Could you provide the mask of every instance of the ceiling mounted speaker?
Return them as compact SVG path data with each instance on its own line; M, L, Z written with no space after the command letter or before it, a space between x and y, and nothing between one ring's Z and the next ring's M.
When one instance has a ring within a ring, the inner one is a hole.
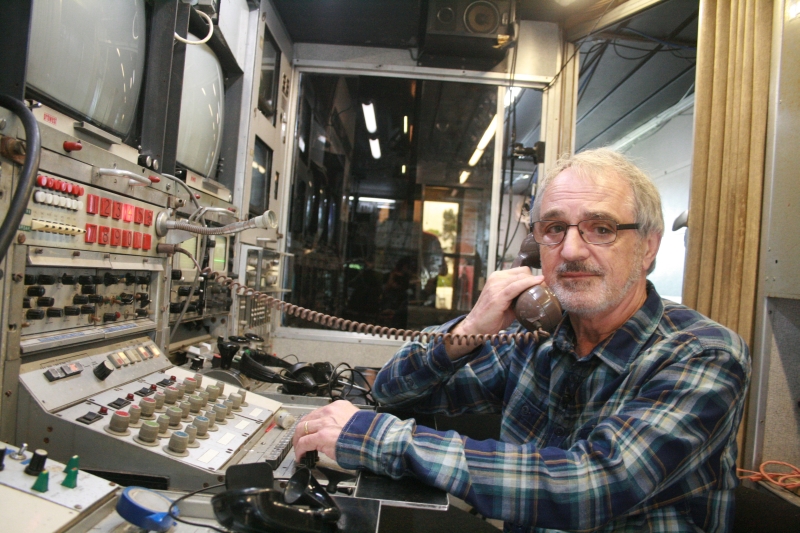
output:
M510 38L514 16L515 0L429 0L427 24L419 61L419 65L426 66L480 70L490 70L505 58L505 47L500 46Z
M501 22L501 15L496 5L490 2L481 0L482 1L476 1L468 5L464 13L464 25L468 32L479 34L495 34Z

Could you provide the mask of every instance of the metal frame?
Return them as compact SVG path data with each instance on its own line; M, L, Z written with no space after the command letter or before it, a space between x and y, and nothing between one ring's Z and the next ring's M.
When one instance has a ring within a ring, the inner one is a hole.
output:
M5 94L21 100L24 99L27 67L27 59L31 27L32 11L33 0L20 0L5 3L0 21L0 48L3 52L0 56L0 94Z
M630 0L613 9L601 17L599 21L591 20L581 23L567 31L566 39L571 42L579 40L591 34L627 19L664 1L665 0Z
M174 175L176 162L179 126L179 117L181 106L183 77L187 45L175 39L172 49L172 69L169 81L169 91L167 101L168 114L176 119L168 121L165 125L165 134L163 152L160 171L165 173ZM187 37L191 8L190 4L179 2L176 17L175 32L183 38Z

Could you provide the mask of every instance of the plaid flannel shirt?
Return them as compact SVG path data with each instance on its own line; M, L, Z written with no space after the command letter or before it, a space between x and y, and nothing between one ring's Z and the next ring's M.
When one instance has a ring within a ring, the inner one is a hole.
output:
M537 347L530 344L484 345L456 361L449 360L442 343L409 342L381 369L372 391L380 403L432 413L502 413L501 440L476 441L452 431L438 431L383 413L360 411L345 425L336 445L337 462L345 468L363 468L397 478L409 474L469 502L484 516L506 520L505 531L615 531L723 532L731 530L735 487L736 435L751 371L747 346L737 334L690 309L661 298L648 281L648 296L642 308L611 336L595 347L589 356L580 359L574 351L574 335L567 316L551 338ZM458 320L428 330L449 331Z

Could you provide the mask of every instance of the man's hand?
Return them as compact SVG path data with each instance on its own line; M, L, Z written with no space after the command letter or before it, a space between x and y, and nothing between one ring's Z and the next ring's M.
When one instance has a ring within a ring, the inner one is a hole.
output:
M489 335L497 333L510 325L515 318L511 304L516 297L526 290L543 282L545 277L532 275L529 267L519 267L506 270L496 271L490 275L478 300L473 308L464 320L451 333L463 335L480 334ZM475 344L446 344L447 355L453 360L460 358L475 349Z
M293 443L296 459L300 459L307 451L318 450L335 461L335 449L338 438L344 426L359 409L347 401L339 400L309 413L297 424L293 438Z

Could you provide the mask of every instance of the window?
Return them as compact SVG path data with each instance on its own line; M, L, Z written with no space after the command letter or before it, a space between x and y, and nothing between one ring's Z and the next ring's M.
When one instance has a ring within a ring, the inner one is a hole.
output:
M280 65L281 53L277 45L271 35L268 29L265 28L263 43L263 48L260 81L258 95L258 110L275 125L275 118L277 114L277 104L278 92L280 81Z
M256 136L254 146L254 152L252 165L249 210L250 216L253 217L263 214L269 207L270 180L272 159L273 151Z
M487 266L497 90L494 86L453 82L315 74L304 74L301 80L287 250L293 254L288 299L297 305L343 318L398 328L417 329L461 315L475 303ZM321 328L318 324L286 316L284 325L306 328ZM371 103L374 123L367 109Z

